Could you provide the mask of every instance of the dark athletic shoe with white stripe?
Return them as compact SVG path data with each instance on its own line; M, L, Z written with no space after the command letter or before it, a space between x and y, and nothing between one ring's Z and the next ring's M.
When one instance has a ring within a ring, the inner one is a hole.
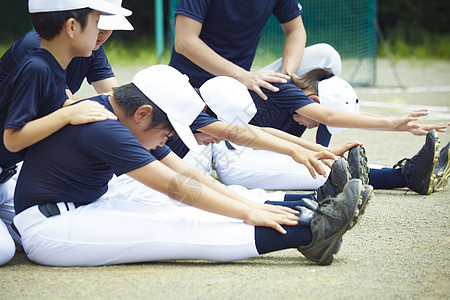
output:
M427 195L431 194L434 190L433 185L437 175L433 173L438 162L439 155L438 150L439 142L436 131L432 130L427 133L426 140L424 145L416 155L409 159L405 158L401 160L392 167L394 168L401 167L401 172L406 178L407 184L410 189L420 194Z
M369 169L367 165L368 159L367 161L366 152L363 146L357 145L349 150L348 157L348 162L350 170L351 178L359 178L365 184L369 184L369 176L368 178Z
M360 218L360 213L358 209L363 203L363 194L369 195L366 200L366 204L372 194L371 190L366 194L366 188L360 179L352 179L344 187L343 192L334 197L330 197L320 203L315 215L310 224L311 230L313 238L310 244L305 246L300 246L298 249L305 257L321 265L330 265L333 261L333 255L339 251L343 236L346 231L353 227Z

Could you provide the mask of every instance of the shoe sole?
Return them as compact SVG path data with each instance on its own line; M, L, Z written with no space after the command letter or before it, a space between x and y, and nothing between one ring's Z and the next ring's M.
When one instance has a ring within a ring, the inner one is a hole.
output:
M372 199L374 194L373 189L373 187L369 185L363 185L358 202L358 205L356 211L355 209L355 214L351 224L349 230L353 228L359 221L364 213L368 205L370 200Z
M333 255L339 251L340 247L340 243L338 244L340 240L342 243L342 236L350 229L355 225L358 219L359 214L358 205L362 205L363 201L362 200L361 194L363 190L362 180L359 180L359 198L353 210L353 218L350 218L345 226L343 226L341 230L333 237L333 241L329 245L317 263L320 265L330 265L334 259Z
M432 179L430 184L431 186L431 193L434 192L438 192L442 190L447 184L450 177L450 153L449 151L448 156L447 164L445 168L445 169L437 174L433 174Z
M434 146L435 148L433 160L433 164L430 177L430 182L427 190L425 194L428 195L435 191L435 186L437 183L437 178L436 174L434 174L435 167L437 166L439 157L439 152L438 150L440 141L438 138L437 133L435 136L435 144Z
M367 160L366 153L364 147L358 145L350 149L348 156L348 161L350 169L351 178L357 178L361 179L363 184L369 184L368 172L369 174L369 169L367 165ZM357 152L355 155L355 150Z

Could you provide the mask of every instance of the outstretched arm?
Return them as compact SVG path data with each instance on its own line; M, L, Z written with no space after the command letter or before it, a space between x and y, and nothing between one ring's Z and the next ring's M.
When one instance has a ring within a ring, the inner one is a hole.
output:
M325 159L331 159L335 160L338 158L333 154L326 151L314 152L300 146L267 133L255 126L234 125L219 121L205 126L198 129L200 131L222 139L230 141L238 145L271 151L291 156L295 161L304 165L307 167L313 178L317 178L315 172L325 177L326 173L319 161Z
M284 234L286 232L281 225L287 225L294 226L298 224L298 218L295 214L284 212L272 212L254 208L241 202L235 200L221 193L198 181L188 174L184 175L177 172L157 160L147 165L139 168L126 174L153 189L154 189L182 203L210 212L242 220L250 225L271 227ZM153 175L158 173L158 177Z
M290 78L283 74L271 71L263 70L254 72L250 72L235 64L221 56L201 40L199 36L202 28L202 24L194 19L179 14L176 18L176 22L174 48L176 52L183 55L194 63L210 73L217 76L228 76L236 79L243 83L247 88L256 92L262 99L267 99L266 95L261 90L261 87L275 92L279 90L270 83L283 82Z
M317 103L312 103L296 110L296 113L307 117L323 124L337 127L369 129L376 130L405 131L409 131L416 135L426 135L426 129L436 129L440 131L444 130L449 125L445 123L440 124L420 125L412 123L420 118L420 117L428 115L428 110L424 109L414 111L403 116L395 118L387 118L380 115L363 113L354 113L338 110L331 109Z
M14 129L8 128L4 130L3 136L5 147L11 152L17 152L38 142L44 139L65 126L69 124L75 125L105 120L108 119L116 119L116 116L96 101L87 100L82 102L61 108L50 114L44 117L30 121L20 129Z
M181 174L187 177L194 179L221 194L240 202L244 204L252 207L274 212L284 212L294 214L299 213L296 211L286 207L269 205L264 204L264 205L252 202L228 188L217 180L208 174L203 172L187 163L174 153L172 152L163 159L161 161L162 163L170 168L176 172Z

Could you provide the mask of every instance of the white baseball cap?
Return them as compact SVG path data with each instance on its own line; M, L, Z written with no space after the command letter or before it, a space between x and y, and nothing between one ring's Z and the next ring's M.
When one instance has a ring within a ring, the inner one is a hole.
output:
M318 85L318 94L320 100L320 104L332 109L340 110L349 112L354 113L359 113L359 101L355 91L350 84L346 81L336 76L334 76L328 79L320 81ZM328 131L332 134L347 128L327 126Z
M199 116L205 105L204 103L189 82L189 78L181 73L173 67L165 65L154 65L138 72L131 81L151 100L161 109L166 113L170 122L177 134L189 149L196 152L200 152L199 146L189 126Z
M253 118L257 111L257 109L249 92L246 86L237 80L233 78L225 76L217 76L206 81L199 89L201 96L208 106L217 116L221 120L230 124L235 124L239 125L246 124Z
M105 0L29 0L28 4L30 13L51 12L72 10L86 8L90 8L107 14L129 16L133 13L130 10L123 8L119 5L111 3Z
M102 16L101 14L98 24L98 28L102 30L134 30L134 28L130 22L122 15L117 15L103 14ZM122 0L105 0L113 4L120 6L122 5Z

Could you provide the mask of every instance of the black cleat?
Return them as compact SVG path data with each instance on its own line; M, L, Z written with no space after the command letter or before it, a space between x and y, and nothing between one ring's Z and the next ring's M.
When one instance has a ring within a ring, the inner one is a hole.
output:
M434 173L435 168L438 162L439 153L438 152L439 141L435 130L430 130L427 135L425 144L416 155L409 159L405 158L401 160L392 167L395 168L401 166L401 173L405 176L409 188L419 194L428 195L433 191L433 183L436 177Z
M329 196L334 197L343 191L344 187L351 178L349 165L345 159L341 158L333 163L330 173L325 183L320 187L316 191L317 202L320 203Z
M441 149L438 160L438 162L434 170L434 176L432 184L432 191L430 192L434 192L441 191L445 187L448 182L450 175L450 151L449 153L450 147L450 141L445 147Z
M315 216L310 223L313 238L311 243L306 246L301 246L297 249L307 258L318 263L320 265L330 265L333 261L333 255L339 251L342 241L342 237L346 231L353 227L359 219L361 214L357 206L361 206L363 211L372 194L372 190L363 185L361 179L352 179L344 187L343 192L334 197L330 197L326 199L320 204ZM363 196L365 194L369 195L366 200L366 202L363 206L364 201Z
M357 145L349 150L348 157L348 162L350 170L351 178L359 178L365 184L369 184L369 176L368 178L369 169L367 165L367 161L366 152L363 146Z

